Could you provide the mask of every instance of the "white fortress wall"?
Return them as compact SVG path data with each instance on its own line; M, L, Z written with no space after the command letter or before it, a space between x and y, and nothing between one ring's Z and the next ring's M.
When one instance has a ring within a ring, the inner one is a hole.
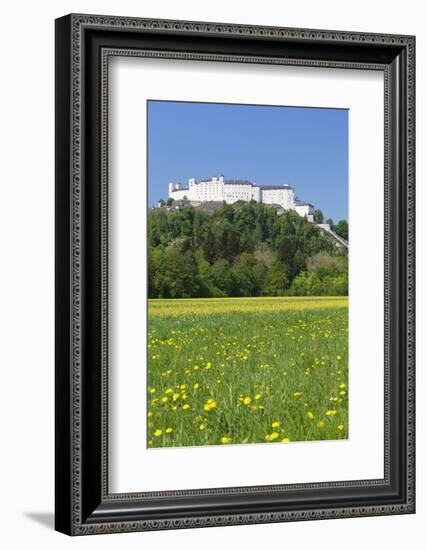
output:
M169 182L168 186L169 192L169 198L173 198L175 200L180 200L184 198L185 197L189 198L188 195L189 191L185 188L179 183Z
M289 187L262 188L261 190L262 198L262 202L266 204L276 204L287 210L294 209L295 206L293 189Z
M302 216L308 216L311 214L313 214L313 209L312 205L308 204L301 204L295 206L295 209L298 214Z
M241 200L247 202L251 200L255 200L259 201L259 187L248 184L240 183L225 183L224 188L224 192L223 199L228 203L234 203Z
M224 201L229 204L241 201L248 202L252 200L262 203L279 206L285 210L293 210L302 216L307 216L309 221L313 221L313 208L311 204L299 202L295 197L293 188L288 185L276 186L260 186L253 182L246 180L226 180L224 176L215 176L210 179L198 181L194 178L189 179L188 183L188 187L183 187L180 183L170 182L168 186L169 192L169 198L176 200L186 199L190 201L199 202L210 202L208 201L220 202Z
M222 201L224 193L224 183L223 178L214 178L209 181L201 181L192 185L190 189L191 191L191 200L208 201Z
M182 190L175 190L171 192L169 192L169 198L173 198L175 200L182 200L186 198L186 199L191 200L189 196L189 190L185 189L180 189Z

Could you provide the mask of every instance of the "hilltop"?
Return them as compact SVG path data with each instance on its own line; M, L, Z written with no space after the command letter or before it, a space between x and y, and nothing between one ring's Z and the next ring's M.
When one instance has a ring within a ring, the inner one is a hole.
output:
M209 210L186 205L177 208L173 206L150 209L148 213L148 278L150 298L219 297L235 296L348 295L348 267L347 248L340 246L333 236L293 211L284 211L275 207L251 201L217 205ZM347 223L343 220L331 228L343 239L347 241Z

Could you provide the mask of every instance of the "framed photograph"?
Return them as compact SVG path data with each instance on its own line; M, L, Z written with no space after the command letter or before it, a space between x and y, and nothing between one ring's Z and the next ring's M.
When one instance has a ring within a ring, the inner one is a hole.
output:
M72 14L56 21L56 530L73 535L414 513L414 271L415 37L407 36Z

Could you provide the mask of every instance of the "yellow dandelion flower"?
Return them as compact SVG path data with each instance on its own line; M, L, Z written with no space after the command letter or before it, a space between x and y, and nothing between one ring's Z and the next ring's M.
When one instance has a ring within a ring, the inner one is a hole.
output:
M205 369L210 369L212 366L211 362L208 362L205 367Z
M173 411L176 411L177 410L177 406L174 405L172 408Z
M314 420L314 414L310 411L307 412L307 417L312 420L313 418Z
M339 424L338 427L338 428L341 432L343 430L345 426L343 424Z
M204 410L208 412L209 411L217 407L217 403L212 399L209 399L204 406Z
M346 391L344 390L342 390L338 393L342 396L346 395Z
M221 443L224 444L228 444L231 440L232 439L226 436L225 436L221 438Z
M249 405L251 402L251 398L248 396L243 399L243 404L245 405Z
M153 416L153 412L151 411L148 412L148 417L152 417Z
M346 384L345 383L341 383L339 386L340 389L342 389L346 388Z
M162 435L162 430L160 429L156 429L154 432L154 436L157 437L158 437Z
M270 433L272 434L267 434L265 437L266 441L273 441L279 437L279 433L275 432Z
M168 400L168 397L164 397L160 400L164 403L168 402L169 398Z
M319 428L323 428L325 426L325 422L322 420L321 420L317 423L317 427Z
M186 403L187 404L184 404L182 408L185 410L189 409L190 407L190 405Z
M169 388L165 390L165 394L168 394L173 393L173 389L171 388Z
M201 384L197 383L193 385L194 389L197 389L201 386L199 385Z
M254 400L258 400L261 399L261 394L256 394L254 398L256 399Z
M280 441L286 443L290 442L290 439L286 437L287 438L284 438Z
M149 390L151 394L152 394L156 392L156 388L152 388Z
M280 427L280 423L279 421L276 421L272 422L271 426L274 428L278 428Z
M173 401L177 401L175 400L179 399L180 395L178 393L174 393L172 397Z
M336 358L339 362L342 358L340 355L337 355Z
M299 397L301 396L301 392L299 391L297 391L293 393L293 397Z
M165 429L166 433L172 433L173 431L174 430L170 427L169 427Z
M183 390L187 388L187 384L182 384L181 386L180 384L180 389L182 389Z
M201 424L197 427L199 427L199 430L203 431L205 428L205 424Z
M327 410L325 414L327 415L325 416L332 416L336 415L336 412L338 412L334 409L330 409L332 410Z

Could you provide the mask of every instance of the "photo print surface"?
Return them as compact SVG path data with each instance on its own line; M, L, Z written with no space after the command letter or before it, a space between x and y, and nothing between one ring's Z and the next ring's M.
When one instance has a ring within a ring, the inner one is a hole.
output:
M147 101L148 227L147 443L148 448L216 445L271 444L345 439L349 438L348 413L348 266L349 244L348 205L348 109L162 101Z

